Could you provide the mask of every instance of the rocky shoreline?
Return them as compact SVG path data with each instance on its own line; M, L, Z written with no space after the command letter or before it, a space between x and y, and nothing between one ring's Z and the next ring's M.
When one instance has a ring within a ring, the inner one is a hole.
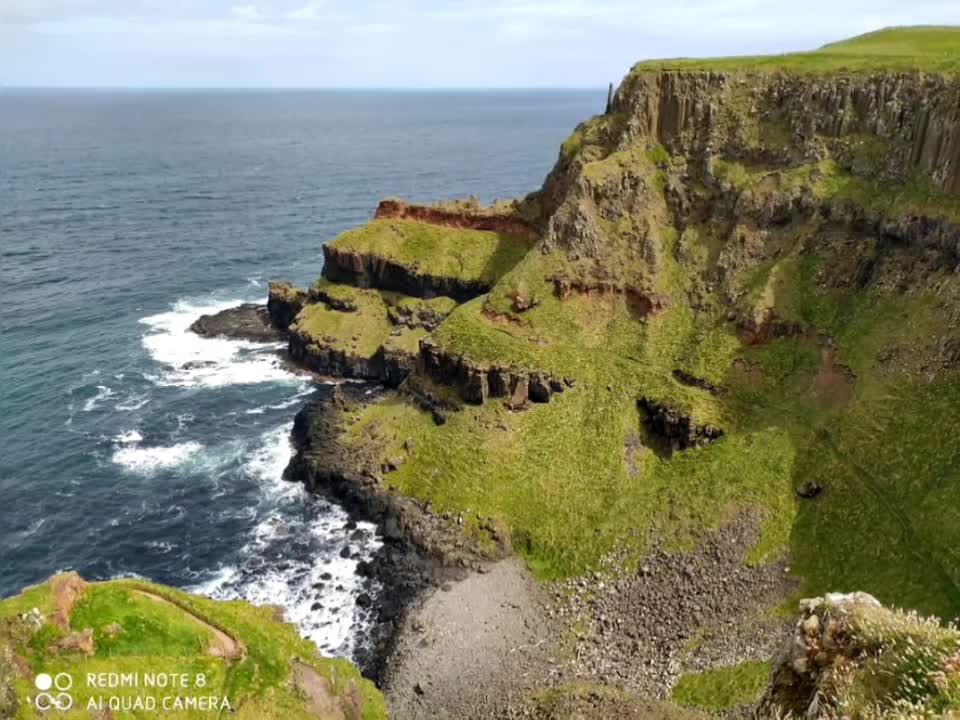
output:
M365 675L379 682L383 675L385 661L392 652L397 633L409 609L425 591L465 577L469 570L481 570L487 562L498 558L500 554L468 542L453 519L433 514L426 505L392 492L383 484L381 470L368 457L341 442L338 420L340 413L353 406L374 401L386 390L373 386L347 384L334 386L331 396L312 401L296 414L292 436L295 453L284 473L284 479L302 483L308 490L328 496L346 509L352 519L376 523L382 536L383 545L372 558L358 567L358 573L380 588L376 596L378 606L368 656L356 658Z
M610 558L603 571L542 588L511 554L505 539L483 544L463 533L462 518L436 514L430 505L394 492L384 479L387 472L376 438L356 447L343 438L342 418L396 390L408 373L384 374L379 368L326 362L303 344L292 321L310 296L285 283L271 283L268 305L243 305L198 319L192 329L200 334L250 340L287 340L286 358L298 369L370 381L334 385L330 394L311 401L296 414L291 438L295 452L283 476L333 500L346 509L352 520L376 523L384 545L357 569L364 582L364 603L372 603L373 629L357 660L363 673L385 689L389 702L410 717L530 717L529 696L534 688L586 682L624 687L646 697L664 699L681 672L704 669L683 650L706 625L715 628L702 644L711 664L731 664L760 657L775 647L783 633L779 623L753 623L754 615L790 590L781 565L746 568L741 559L756 537L758 519L743 515L719 533L703 535L693 553L669 554L654 548L638 572L621 572L617 558ZM408 359L409 370L453 389L461 401L475 405L500 396L516 411L532 402L549 402L552 393L575 390L575 381L493 368L472 368L424 340L417 358ZM701 428L686 417L675 419L675 450L703 444L723 434L718 428ZM406 383L402 392L443 421L455 408L417 383ZM735 604L728 592L734 585L754 598L749 606ZM473 660L459 662L463 642L475 649ZM575 658L564 656L564 638L573 638ZM478 615L487 616L491 627L472 628ZM646 409L654 426L659 415L653 406ZM722 567L721 578L710 571L711 566ZM478 676L486 689L474 689Z

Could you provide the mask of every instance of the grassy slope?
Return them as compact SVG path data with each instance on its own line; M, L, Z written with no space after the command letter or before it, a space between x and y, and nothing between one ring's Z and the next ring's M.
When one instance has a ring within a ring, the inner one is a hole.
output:
M90 585L70 615L72 629L93 628L97 652L92 658L72 654L52 654L47 647L65 632L48 621L29 641L16 649L28 662L33 672L73 673L75 709L62 717L86 717L86 700L97 694L131 697L147 694L191 694L227 696L238 717L253 720L312 718L302 697L288 685L292 658L300 658L329 680L336 695L356 684L363 700L363 720L387 717L383 700L376 688L346 661L321 658L312 643L299 637L293 626L276 621L272 607L255 607L241 601L219 602L137 580L118 580ZM205 675L208 681L203 692L192 690L183 692L124 689L104 691L88 689L80 679L88 672L180 672ZM145 589L189 609L210 624L226 630L245 644L248 654L242 661L230 662L204 654L211 637L208 630L183 610L135 594L137 589ZM20 595L0 602L0 628L18 615L36 607L46 616L54 609L50 582L27 589ZM21 707L18 718L40 717L24 699L34 691L25 679L16 681ZM210 717L208 712L164 713L164 717L183 718ZM117 621L124 630L111 640L102 629ZM140 716L121 712L113 714L117 719Z
M486 231L445 227L407 220L374 220L364 225L345 232L332 241L331 245L339 249L365 254L372 254L393 260L421 274L493 283L529 250L530 242L514 236Z
M373 423L393 440L386 454L398 454L406 437L414 437L414 455L388 481L404 492L431 499L436 507L498 517L512 528L514 544L541 577L560 577L585 571L622 541L642 549L648 529L655 528L679 545L687 542L690 528L721 525L745 504L759 504L769 510L763 549L785 543L794 509L790 494L789 469L793 451L786 434L777 428L763 429L667 461L648 450L632 451L628 438L643 432L636 401L641 391L674 397L707 421L720 421L723 407L711 396L678 384L670 374L675 366L709 370L722 381L724 362L739 344L728 328L696 328L690 310L679 303L644 324L632 316L622 297L579 297L559 302L544 277L557 259L534 252L502 281L487 300L499 311L507 311L507 292L521 282L541 300L540 305L520 316L515 324L490 321L481 311L482 299L460 306L435 334L435 340L476 360L542 368L577 379L576 387L524 412L512 413L495 401L451 415L443 427L435 427L428 416L396 399L373 407L352 419L351 434L360 443Z
M645 61L634 66L634 71L655 70L730 70L785 71L797 73L867 72L877 70L898 70L909 71L919 69L929 72L955 73L960 71L959 29L955 27L903 27L885 29L827 45L815 51L765 56L751 56L705 59L689 58Z

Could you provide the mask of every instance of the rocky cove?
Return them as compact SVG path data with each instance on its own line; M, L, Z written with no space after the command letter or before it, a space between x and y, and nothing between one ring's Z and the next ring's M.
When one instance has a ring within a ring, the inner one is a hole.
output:
M935 713L952 709L958 647L952 629L879 603L951 619L960 612L960 571L951 550L960 540L948 509L956 506L955 443L927 429L959 418L960 217L955 73L869 53L883 33L797 57L641 62L624 77L606 111L575 128L539 191L486 208L471 200L422 205L385 199L367 223L325 243L322 276L307 289L271 282L266 306L242 306L196 321L196 333L286 341L289 360L307 372L347 381L297 414L292 433L296 454L284 474L378 524L385 545L361 571L379 582L377 643L364 669L378 681L396 718L738 717L897 718L908 702ZM907 682L871 684L872 673L927 678L919 691ZM915 662L902 648L932 638L943 643Z

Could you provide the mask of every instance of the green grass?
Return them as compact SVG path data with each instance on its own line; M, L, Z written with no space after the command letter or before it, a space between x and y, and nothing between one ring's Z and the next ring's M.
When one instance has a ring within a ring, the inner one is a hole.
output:
M435 427L428 415L395 398L368 408L350 421L349 437L360 444L374 426L391 439L385 454L397 454L406 437L413 437L415 450L409 460L388 478L403 493L430 500L440 510L455 509L499 518L511 529L514 545L541 578L563 577L595 567L601 556L624 542L641 551L649 530L655 529L677 545L687 545L691 529L722 524L744 506L759 505L769 511L758 555L765 557L787 542L794 510L789 482L794 451L787 433L771 428L732 438L669 461L648 450L632 461L640 467L640 478L632 477L625 459L627 437L642 430L636 400L642 393L667 398L706 422L722 420L722 407L715 396L678 384L670 374L676 366L688 366L720 379L738 345L729 330L706 327L681 303L643 323L632 316L622 296L556 298L542 276L556 259L533 254L502 282L489 301L500 310L501 292L522 277L542 303L519 316L517 324L488 319L479 300L460 306L435 333L436 341L477 361L536 368L577 379L577 387L522 413L512 413L495 401L451 414L443 427Z
M747 661L734 666L717 668L697 673L691 673L683 675L672 690L671 695L673 701L680 705L700 708L712 711L734 710L737 706L751 704L757 700L768 682L772 665L768 662L755 662Z
M353 293L358 308L353 312L336 310L321 302L306 305L295 320L297 333L308 336L318 345L333 347L354 356L368 358L374 355L386 340L392 328L388 318L386 306L376 291L357 291Z
M227 698L237 717L252 720L306 720L311 717L303 698L288 683L293 658L299 658L327 678L336 696L355 686L363 699L363 720L385 719L386 711L381 694L346 661L321 658L312 643L299 637L293 626L276 621L274 608L256 607L240 601L220 602L137 580L117 580L89 585L70 616L72 629L93 628L96 652L91 658L74 653L54 654L47 648L65 632L48 622L22 644L7 634L19 614L37 606L45 615L53 609L49 582L27 590L23 595L0 601L0 643L12 642L34 672L68 672L74 676L75 709L61 717L87 717L87 701L99 695L115 695L129 699L150 695L160 700L164 695L213 695ZM193 683L199 674L206 678L203 690L162 690L142 687L103 690L86 686L85 674L102 672L138 673L187 673ZM205 653L213 637L203 621L242 641L247 651L243 660L228 661ZM16 684L20 701L19 719L41 717L26 700L33 690L22 679ZM164 717L188 719L211 716L207 711L164 712ZM116 719L149 716L141 712L114 712ZM167 599L172 605L137 594L142 589ZM104 628L118 622L122 629L111 638Z
M492 284L517 263L529 250L532 243L525 239L510 235L470 229L453 228L406 220L374 220L364 225L345 232L331 242L331 246L341 250L374 255L392 260L417 273Z
M161 604L152 599L131 593L129 588L117 585L95 585L88 591L71 615L71 627L78 631L88 627L94 629L98 643L98 654L103 657L126 656L186 657L201 654L210 641L210 633L180 609ZM104 627L115 621L123 627L123 631L113 638L104 632ZM104 618L111 618L109 623L101 624Z
M779 55L730 57L706 59L696 58L669 59L644 61L635 65L632 73L654 70L783 71L818 74L822 73L920 70L953 74L960 71L960 27L925 27L919 26L888 28L827 45L817 50Z

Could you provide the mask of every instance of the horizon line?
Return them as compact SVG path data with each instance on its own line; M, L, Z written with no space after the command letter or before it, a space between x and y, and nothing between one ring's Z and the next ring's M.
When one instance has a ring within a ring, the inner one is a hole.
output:
M101 90L154 91L204 91L219 90L268 91L373 91L408 92L455 91L459 92L488 91L606 91L607 85L532 85L528 86L492 85L466 85L462 86L446 85L427 86L325 85L162 85L62 85L9 84L0 82L0 90Z

